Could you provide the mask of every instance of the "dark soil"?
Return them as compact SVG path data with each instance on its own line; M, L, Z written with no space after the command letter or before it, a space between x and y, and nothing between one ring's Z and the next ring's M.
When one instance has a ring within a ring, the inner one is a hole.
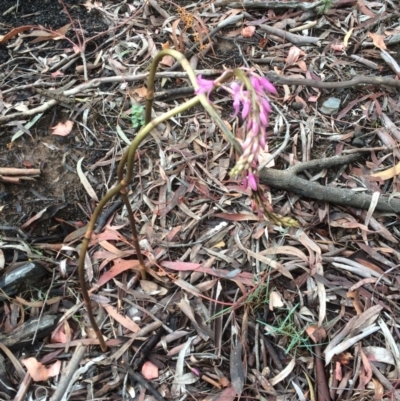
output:
M52 135L51 127L69 117L69 111L60 105L45 113L30 131L31 136L25 134L15 142L11 143L12 134L19 128L3 129L0 135L0 167L41 168L42 176L34 181L26 181L19 185L5 185L0 187L0 202L3 207L1 224L7 226L19 226L34 214L51 205L68 202L69 206L57 213L57 217L67 220L78 220L86 216L82 211L87 206L79 207L78 202L85 202L85 195L76 172L76 163L83 156L86 161L98 153L95 148L88 149L78 130L66 137L59 137ZM66 0L64 4L70 16L58 1L44 1L40 0L20 1L18 10L15 9L17 2L13 0L1 0L0 5L0 34L4 35L14 28L26 25L40 26L54 31L71 22L71 17L76 27L83 26L85 39L107 31L108 27L95 10L88 12L84 6L85 0ZM54 53L60 54L61 49L71 47L71 43L65 40L52 43L41 48L42 43L29 45L35 57L50 57ZM16 77L12 80L7 79L0 86L3 91L14 85L30 84L29 67L30 59L26 59L27 76ZM8 72L11 58L6 44L0 47L0 70L4 75ZM28 90L12 94L15 100L22 101L35 96ZM35 236L47 236L47 225L41 225ZM76 42L75 31L70 29L67 35ZM48 220L50 228L55 222Z
M107 30L107 25L99 17L98 13L94 10L89 12L83 5L86 0L64 0L65 10L58 1L48 0L44 1L40 0L20 1L18 10L15 9L17 2L13 0L2 0L0 3L0 34L4 35L13 28L27 25L40 26L52 30L56 30L70 23L72 18L76 27L83 27L86 38L92 37ZM0 63L7 61L9 57L6 47L0 45ZM67 36L73 37L74 33L71 31ZM64 42L62 46L68 46L68 43ZM49 54L47 49L47 56Z
M58 1L48 0L32 0L19 2L18 10L15 9L17 2L13 0L3 0L0 5L1 20L1 31L8 31L9 29L25 25L36 25L55 30L71 22L65 10ZM83 5L87 0L65 0L64 3L69 14L75 22L80 22L89 37L104 31L105 23L99 20L98 15L95 11L89 11ZM10 13L6 11L13 9Z

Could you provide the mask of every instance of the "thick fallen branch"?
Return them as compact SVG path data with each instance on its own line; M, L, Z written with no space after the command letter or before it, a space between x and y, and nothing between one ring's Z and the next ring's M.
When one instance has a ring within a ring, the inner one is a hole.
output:
M363 76L359 76L351 80L347 81L342 81L328 82L318 81L311 79L303 79L283 77L272 72L267 74L267 77L272 83L280 85L299 85L312 87L326 89L347 88L356 86L361 85L387 85L385 86L400 88L400 80L396 80L392 78L381 77Z
M365 194L347 189L324 186L314 182L298 177L297 174L307 169L321 169L330 168L347 164L355 161L360 158L361 154L353 154L351 155L334 157L309 161L311 162L300 163L283 171L272 169L264 169L260 171L260 181L268 186L296 193L306 197L320 201L327 202L344 206L352 206L356 208L369 209L372 199L371 195ZM375 210L381 212L400 213L400 200L381 196L378 201Z
M26 119L28 117L44 112L52 107L58 103L56 100L52 99L48 101L47 101L39 106L29 110L27 110L23 112L18 112L0 117L0 125L2 125L10 121L22 119Z
M400 88L400 80L387 77L363 76L359 76L351 80L345 81L336 81L332 82L320 81L309 79L293 78L280 76L273 72L269 72L266 77L273 83L279 85L299 85L324 89L350 88L355 86L366 85L386 86ZM166 98L169 96L174 96L175 92L179 97L179 92L175 90L162 91L155 94L155 96L161 100ZM259 64L268 63L275 61L284 61L278 57L267 57L262 59L252 59L252 61ZM184 87L181 92L185 95L189 94L193 89L189 87ZM371 69L375 66L369 65Z
M308 79L299 79L283 77L273 73L268 73L267 78L273 83L280 85L299 85L325 89L345 88L352 87L359 85L387 85L385 86L400 88L400 80L396 80L392 78L388 78L360 76L348 81L336 82L325 82ZM71 89L62 92L61 95L66 96L72 96L80 92L96 88L103 83L112 83L128 81L130 82L144 79L149 75L147 73L136 75L123 75L110 77L98 78L92 80L81 84ZM56 99L52 99L37 107L23 112L18 112L0 117L0 126L10 121L15 120L25 119L31 116L47 110L59 103ZM161 78L168 77L172 78L177 77L185 77L188 75L184 72L174 72L170 71L156 74L156 78ZM206 70L202 71L195 72L204 76L218 74L218 70Z
M73 88L56 93L64 99L69 96L73 96L79 93L98 88L101 84L110 83L132 82L147 79L148 75L147 71L146 73L134 75L133 74L113 76L111 77L96 78L78 85ZM0 116L0 126L10 121L17 120L23 120L29 117L48 110L55 105L59 103L57 99L52 99L47 101L39 106L22 112L17 112ZM187 78L187 72L161 72L156 74L156 78ZM219 70L208 69L206 70L202 70L196 71L196 74L205 76L214 75L218 75L222 72ZM32 85L22 85L16 90L29 89L33 89ZM67 103L73 104L73 99ZM7 93L15 91L10 89ZM4 94L7 91L3 91Z
M282 29L277 28L262 24L263 25L259 25L259 28L264 31L268 32L268 33L285 39L291 42L291 43L299 45L300 44L304 44L306 43L310 44L318 43L321 39L317 37L313 37L298 35L288 32Z
M275 1L262 2L258 1L246 0L239 2L232 2L232 0L218 0L213 4L217 7L223 6L227 6L231 8L236 8L243 9L241 8L250 9L262 8L267 9L286 9L291 8L296 9L300 9L304 11L312 10L323 4L323 1L318 1L310 3L305 2L291 1L287 2Z

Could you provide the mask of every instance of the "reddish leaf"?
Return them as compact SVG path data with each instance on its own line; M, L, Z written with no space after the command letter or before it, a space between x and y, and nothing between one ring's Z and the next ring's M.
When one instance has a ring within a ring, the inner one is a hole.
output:
M65 121L65 123L59 123L55 126L50 129L53 129L53 135L63 136L67 136L71 131L73 127L73 121L69 120Z
M119 260L115 262L113 267L108 271L102 275L99 279L96 286L100 287L106 283L110 280L124 271L131 269L135 270L139 270L139 262L136 260L123 260L119 259Z
M254 276L252 273L244 272L237 273L235 272L229 272L228 270L220 269L217 271L205 266L200 264L181 262L174 262L164 261L161 266L177 271L193 271L205 273L214 276L233 280L234 279L239 279L245 285L254 286Z
M53 39L54 40L59 40L65 38L65 34L69 29L71 25L72 24L68 24L64 26L55 31L36 30L31 32L31 33L24 36L35 36L38 37L30 42L32 43L36 43Z
M159 377L158 371L158 367L151 362L149 361L147 361L143 364L142 369L142 375L143 375L145 379L150 380L155 379Z
M247 26L242 29L242 36L246 38L248 38L253 37L253 36L255 32L255 26Z

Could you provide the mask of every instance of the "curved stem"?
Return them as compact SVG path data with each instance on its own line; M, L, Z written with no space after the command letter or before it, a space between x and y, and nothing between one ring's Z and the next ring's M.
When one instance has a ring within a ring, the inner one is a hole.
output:
M159 124L165 121L179 113L191 108L200 102L232 144L236 150L241 151L241 148L228 128L219 115L214 109L204 94L200 94L181 105L165 113L151 121L151 114L154 97L154 81L157 65L165 55L170 55L176 59L187 73L192 84L196 91L199 87L195 72L186 58L180 53L169 48L158 53L151 64L148 82L148 93L146 97L146 108L145 117L146 125L139 132L121 158L118 168L118 179L119 183L106 194L101 200L95 209L88 225L82 244L79 257L78 271L82 294L89 318L91 324L98 338L102 351L105 352L107 347L94 317L90 303L90 297L86 286L85 275L84 262L90 240L98 217L105 204L115 195L121 193L122 198L127 208L133 237L133 241L140 265L142 277L145 277L145 267L138 240L133 213L126 191L128 185L132 178L135 152L141 143L150 132ZM215 88L232 77L232 73L225 73L215 81ZM123 177L125 165L126 167L126 173Z
M154 99L154 82L157 66L164 56L168 55L174 57L181 65L187 74L195 91L199 89L196 74L189 62L180 52L172 49L167 49L159 52L155 57L150 68L149 73L146 100L146 111L145 118L147 124L151 119L152 104ZM213 119L237 152L242 153L242 149L230 130L213 107L205 94L201 94L199 99L202 105ZM230 79L233 75L231 71L227 71L216 80L214 88L216 88L221 84Z
M146 278L145 269L145 265L142 253L141 253L139 241L135 223L133 212L127 193L126 188L123 188L120 192L123 201L127 209L128 216L132 232L132 240L137 256L140 268L140 273L143 280Z
M115 196L126 188L132 176L133 166L133 157L137 148L149 133L159 124L169 119L179 113L194 106L201 101L198 95L185 103L169 111L158 117L145 126L138 134L122 157L118 171L123 173L123 167L128 159L128 165L126 177L119 176L119 182L115 187L108 191L106 195L102 198L96 207L88 224L81 246L78 265L78 272L82 295L87 311L90 323L99 341L102 351L105 352L107 347L94 317L90 302L90 297L86 286L85 275L85 270L84 263L89 243L93 233L95 224L105 204ZM138 256L138 261L141 256L139 244L137 243L138 249L134 243ZM137 240L136 229L130 217L133 232ZM132 211L129 204L128 214L132 217Z
M167 49L158 53L155 57L150 67L147 88L145 112L145 121L147 126L151 121L152 109L154 98L154 88L155 76L158 65L164 56L169 55L175 58L181 64L182 68L186 71L193 86L198 90L198 85L196 75L188 60L180 53L171 49ZM133 174L133 167L135 159L135 153L138 146L147 134L146 132L142 139L141 134L141 130L138 135L124 154L120 161L118 168L118 178L119 182L126 182L126 186L130 182ZM145 279L146 273L144 261L141 252L135 222L129 200L125 190L120 192L127 209L132 232L132 239L138 258L142 280ZM230 131L220 117L215 111L204 94L198 96L198 99L225 133L228 138L233 137ZM220 78L219 84L230 78L230 74L226 74ZM234 139L231 141L235 147L241 149L241 148ZM123 172L126 163L126 176L123 178ZM185 103L184 111L189 107ZM174 116L177 110L175 109Z
M105 352L107 348L106 344L95 319L92 310L90 303L90 297L86 287L84 263L87 250L94 228L95 223L103 208L107 202L122 189L122 185L118 183L118 185L110 190L101 200L95 209L92 216L85 233L83 241L81 247L79 257L78 270L78 274L83 298L87 311L90 323L92 327L95 332L100 344L102 351Z

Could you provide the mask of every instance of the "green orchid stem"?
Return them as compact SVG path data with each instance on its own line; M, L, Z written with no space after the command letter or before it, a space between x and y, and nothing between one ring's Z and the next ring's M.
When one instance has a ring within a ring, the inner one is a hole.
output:
M151 121L152 106L154 98L154 80L157 67L164 56L169 55L176 59L187 73L192 84L196 90L199 88L195 73L187 59L180 53L174 50L168 49L158 53L151 64L148 81L148 95L146 96L145 127L142 128L123 155L118 166L118 184L108 192L100 201L95 209L88 225L83 239L79 257L78 272L82 295L87 311L89 319L99 341L100 347L104 353L107 349L106 344L93 314L90 301L90 296L86 286L84 263L88 247L94 230L95 224L102 210L108 201L120 193L128 212L128 216L132 231L132 238L139 262L142 278L145 278L145 266L139 243L132 209L128 197L126 189L132 178L135 152L147 135L161 123L193 107L200 102L208 112L235 148L240 148L233 135L209 102L207 98L204 94L198 95L190 100L175 108L165 113ZM232 74L227 73L216 80L216 87L231 78ZM124 177L124 170L126 166L126 174Z

